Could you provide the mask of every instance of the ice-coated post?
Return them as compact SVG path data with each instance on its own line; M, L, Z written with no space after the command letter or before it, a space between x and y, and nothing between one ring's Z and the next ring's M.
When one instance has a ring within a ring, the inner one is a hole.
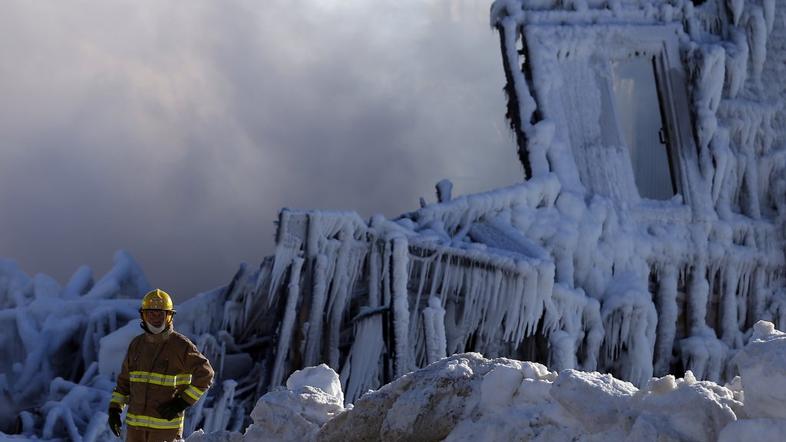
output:
M408 241L404 237L393 238L392 269L392 288L393 308L395 361L394 374L396 378L401 377L409 371L408 354L409 350L408 339L409 317L407 281L408 283Z

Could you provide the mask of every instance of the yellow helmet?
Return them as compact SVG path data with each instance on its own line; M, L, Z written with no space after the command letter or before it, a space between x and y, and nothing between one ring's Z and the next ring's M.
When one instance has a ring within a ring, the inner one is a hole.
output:
M143 298L141 305L140 310L162 310L174 313L175 311L173 302L169 294L162 290L158 289L154 289L146 294Z

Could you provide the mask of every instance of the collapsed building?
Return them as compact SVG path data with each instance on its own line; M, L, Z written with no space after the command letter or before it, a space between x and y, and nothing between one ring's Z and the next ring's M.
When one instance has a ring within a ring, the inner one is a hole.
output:
M641 386L651 377L691 370L697 378L724 382L735 375L728 361L744 345L757 319L772 320L779 329L786 327L784 220L786 213L786 11L771 0L498 0L491 5L491 25L499 34L508 98L507 113L523 167L523 182L484 193L452 197L448 180L437 184L438 201L391 220L378 215L366 221L355 213L283 209L278 216L275 254L256 267L242 265L227 286L196 296L179 308L178 328L197 342L216 367L218 386L189 412L186 434L195 428L238 430L259 395L280 385L296 369L325 362L339 373L347 402L402 375L453 353L471 351L544 363L553 369L575 368L608 372ZM8 330L7 362L0 380L0 393L28 404L47 397L47 410L21 413L20 432L53 435L60 427L73 437L95 433L91 421L58 407L77 386L89 385L104 395L119 364L106 348L120 348L137 332L132 304L93 314L92 322L58 331L60 344L43 350L20 344L25 331L54 327L23 313L39 296L33 281L6 277L4 308L16 311L0 316ZM79 274L65 289L39 290L65 300L127 298L148 284L128 270L115 279L134 283L95 285ZM67 379L48 391L21 384L25 373L40 370ZM46 356L76 352L70 341L90 343L74 369L46 364Z

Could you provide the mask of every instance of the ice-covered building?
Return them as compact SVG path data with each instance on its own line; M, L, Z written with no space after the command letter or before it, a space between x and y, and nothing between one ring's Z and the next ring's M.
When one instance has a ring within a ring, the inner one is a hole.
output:
M279 218L276 257L250 279L263 282L236 299L246 305L264 297L281 320L275 332L267 385L277 386L291 369L324 361L340 372L349 401L366 390L448 354L465 351L543 362L551 367L600 370L641 385L652 376L691 370L699 378L719 381L732 375L727 362L744 343L757 319L767 318L784 327L784 216L786 212L786 127L784 117L786 14L771 1L594 1L508 0L493 3L490 22L499 32L507 82L508 114L527 180L507 188L451 199L449 182L438 185L439 201L392 220L374 218L367 223L352 213L283 210Z
M734 374L730 360L748 339L757 319L771 320L780 329L786 328L784 233L786 210L786 9L770 0L498 0L491 5L491 23L500 36L510 120L526 180L506 188L452 198L449 181L438 183L438 201L391 220L378 216L366 221L354 213L283 209L279 215L275 254L256 267L242 266L227 286L198 296L179 308L178 326L208 354L217 370L217 387L189 413L188 428L241 430L244 418L259 395L283 383L294 370L324 362L338 372L347 401L450 354L471 351L543 363L553 369L599 370L642 386L654 375L681 374L690 369L698 379L727 380ZM57 296L70 303L110 298L134 284L140 290L148 285L120 255L116 275L94 285L89 275L76 275L65 289L0 266L0 327L4 327L0 392L12 406L0 416L22 415L17 424L25 434L67 434L90 440L99 430L78 410L102 409L118 354L96 348L120 348L136 332L135 307L123 303L118 314L91 313L89 321L52 322L42 313L47 296ZM64 378L49 388L25 384L32 369ZM78 370L44 362L78 353L78 342L84 343ZM65 336L51 342L27 336ZM24 411L47 400L47 407Z

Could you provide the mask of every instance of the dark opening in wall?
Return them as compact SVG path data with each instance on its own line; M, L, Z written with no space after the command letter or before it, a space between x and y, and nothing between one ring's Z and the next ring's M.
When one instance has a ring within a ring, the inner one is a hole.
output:
M695 6L699 6L706 2L706 0L692 0L692 2Z

